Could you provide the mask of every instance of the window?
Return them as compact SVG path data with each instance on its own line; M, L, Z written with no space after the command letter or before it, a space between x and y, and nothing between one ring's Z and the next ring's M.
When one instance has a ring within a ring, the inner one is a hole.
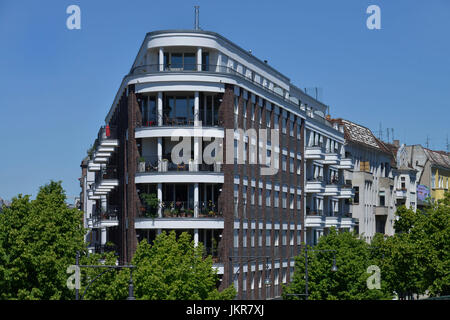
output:
M279 116L278 114L274 114L274 129L279 129Z
M279 230L275 230L275 242L274 246L279 246Z
M292 121L290 121L290 136L294 137L294 122Z
M255 205L255 187L252 187L251 190L251 205Z
M385 191L380 191L379 194L379 205L381 206L385 206Z
M164 69L167 70L195 70L197 69L196 60L196 54L194 53L166 53L168 52L164 53Z
M288 193L284 192L282 194L282 208L285 209L287 208L287 194Z
M271 230L266 229L266 246L270 246L271 244Z
M278 208L279 204L279 191L274 191L274 207L277 208Z
M260 229L258 231L258 246L260 246L261 248L262 244L262 237L263 231L264 230Z
M166 125L186 125L193 122L194 108L194 96L165 96L165 103L163 107L163 120Z
M402 190L406 190L406 186L405 177L401 177L401 188Z
M270 127L271 123L271 111L267 109L266 110L266 123L267 127Z
M156 125L157 121L157 114L156 97L154 96L146 96L140 101L141 107L141 109L143 125L146 126Z
M434 172L432 172L432 178L431 180L432 188L435 188L436 182L435 184L436 177L436 173Z
M263 189L259 188L258 191L259 189L258 196L258 206L262 206L262 197Z
M290 173L294 173L294 163L295 159L294 158L290 158Z
M255 117L255 104L253 103L251 103L251 120L254 121Z
M354 204L359 204L359 188L360 187L356 186L354 187L353 188L354 194L354 198L353 200Z
M286 130L287 120L286 118L282 117L282 133L285 134L286 134Z
M287 230L282 230L282 245L287 245Z
M270 200L271 194L271 190L266 190L266 206L269 207L271 206L271 198Z
M287 157L286 155L282 155L282 170L285 171L286 171L287 166L286 161L287 163Z
M246 118L247 118L247 100L243 100L243 117ZM245 124L245 121L244 122Z
M202 71L209 71L209 53L207 52L202 52Z
M295 196L294 194L290 194L290 209L293 210L294 208L294 200Z

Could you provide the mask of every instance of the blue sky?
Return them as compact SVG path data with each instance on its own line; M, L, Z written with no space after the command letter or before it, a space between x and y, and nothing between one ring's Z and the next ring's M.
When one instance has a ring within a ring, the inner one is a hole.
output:
M287 76L299 87L320 87L323 91L323 101L330 106L332 116L346 118L377 131L381 123L386 139L386 128L394 128L394 137L408 144L425 144L428 134L431 148L445 150L450 120L450 0L415 1L401 0L391 1L374 0L256 1L188 1L143 1L19 1L0 0L0 7L0 148L0 197L10 199L19 193L36 195L38 187L52 180L62 180L70 201L79 194L80 163L104 121L123 76L127 74L145 35L149 31L165 29L193 29L194 5L200 5L200 25L202 29L217 32L254 54ZM81 7L81 30L67 30L66 25L66 9L71 3ZM373 3L381 8L381 30L369 30L366 26L366 8Z

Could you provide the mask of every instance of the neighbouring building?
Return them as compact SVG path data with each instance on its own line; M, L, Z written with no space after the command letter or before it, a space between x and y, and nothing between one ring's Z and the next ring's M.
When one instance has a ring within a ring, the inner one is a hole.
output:
M351 158L354 170L346 170L344 178L346 183L352 185L354 193L354 197L350 205L352 217L358 219L358 232L367 242L371 241L375 233L381 233L385 235L390 235L394 234L393 225L395 221L396 200L394 190L395 183L394 174L392 167L393 161L393 156L392 152L383 142L376 138L370 129L350 121L342 119L332 119L329 121L343 126L345 135L345 158Z
M392 144L384 142L385 146L392 152L392 161L391 165L393 170L395 204L396 208L403 205L416 211L417 209L417 170L413 168L411 162L409 161L405 143L400 146L399 140L394 140Z
M405 146L405 157L412 167L417 170L417 206L421 208L426 205L426 199L429 197L433 201L443 199L446 191L448 193L450 181L450 158L449 153L442 151L436 151L425 148L420 145Z
M196 243L203 242L206 253L213 256L223 287L234 283L240 299L261 299L278 297L281 293L281 284L290 282L294 268L294 257L299 254L302 242L313 244L333 226L341 230L352 230L357 222L351 215L349 200L354 195L350 182L345 181L344 171L353 169L352 160L346 155L343 125L325 120L327 107L292 84L289 78L217 33L193 30L151 31L145 37L129 73L124 77L105 120L88 155L82 162L80 205L85 213L85 225L89 230L86 239L92 251L111 249L115 244L122 264L130 261L140 240L152 241L159 232L172 230L189 232Z

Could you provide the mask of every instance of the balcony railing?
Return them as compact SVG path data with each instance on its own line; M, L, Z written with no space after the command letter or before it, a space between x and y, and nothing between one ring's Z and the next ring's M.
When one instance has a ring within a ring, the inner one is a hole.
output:
M187 163L183 163L177 164L172 162L165 158L159 161L157 157L144 157L145 161L138 160L138 173L152 173L175 172L222 172L222 166L220 163L208 164L203 163L196 165L192 159Z
M96 223L103 221L114 221L118 219L119 211L119 206L116 206L110 205L107 210L98 209L93 212L93 222Z
M198 202L190 201L162 201L159 206L161 210L161 214L163 218L195 218L195 211L199 211L198 212L197 218L214 218L223 217L216 203L210 200L206 201L202 201ZM143 206L140 213L140 217L145 218L150 218L148 217L156 218L158 209L159 208L149 210L150 209Z

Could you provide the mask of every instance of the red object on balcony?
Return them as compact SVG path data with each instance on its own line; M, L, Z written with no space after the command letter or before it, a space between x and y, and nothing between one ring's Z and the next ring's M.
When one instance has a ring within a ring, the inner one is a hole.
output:
M110 129L109 125L106 125L106 129L105 127L106 133L106 137L110 137Z

